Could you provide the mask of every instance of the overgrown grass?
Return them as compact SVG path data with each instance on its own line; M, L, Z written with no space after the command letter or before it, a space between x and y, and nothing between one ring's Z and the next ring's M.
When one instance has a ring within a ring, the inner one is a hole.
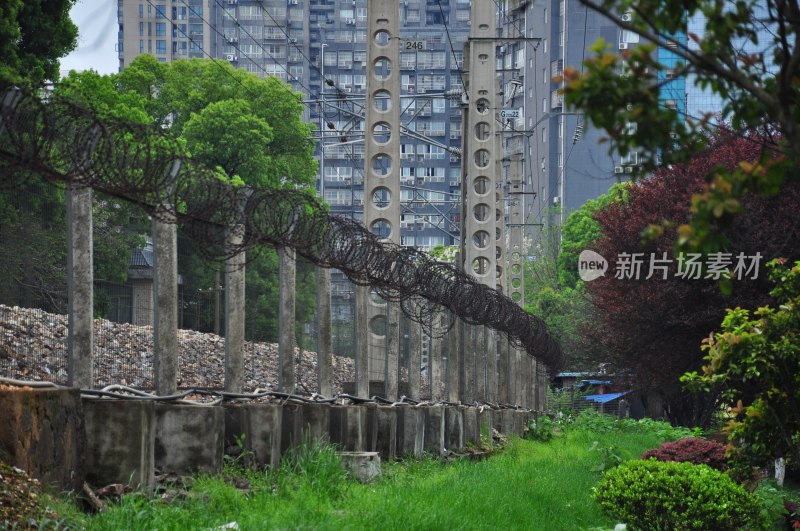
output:
M208 529L236 521L241 529L403 529L584 529L613 526L591 499L591 489L600 477L599 470L622 460L636 458L645 450L656 446L664 440L664 434L652 429L623 429L595 426L591 430L579 423L560 432L548 443L513 439L503 451L483 461L463 461L447 464L432 458L385 464L382 479L369 485L362 485L345 478L332 447L305 446L286 457L280 470L260 472L230 465L225 473L250 480L250 493L242 493L222 477L197 477L186 500L170 504L138 494L129 495L100 514L89 516L59 507L60 513L72 520L72 527L103 530ZM597 419L589 419L590 423L602 422Z

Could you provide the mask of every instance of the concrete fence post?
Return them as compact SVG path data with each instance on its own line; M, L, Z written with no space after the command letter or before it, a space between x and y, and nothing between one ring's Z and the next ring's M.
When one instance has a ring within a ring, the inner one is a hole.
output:
M239 252L226 260L225 275L225 380L224 386L226 391L239 393L243 391L245 381L244 366L245 316L245 269L246 259L245 252ZM237 224L229 228L226 235L228 245L230 249L235 249L242 244L245 226Z
M70 184L67 190L68 246L67 282L68 286L68 385L80 388L91 388L93 384L93 245L92 188Z
M317 272L317 346L318 387L316 392L328 398L333 395L332 354L331 309L331 269L318 267Z
M293 393L296 385L295 362L295 313L296 255L293 249L286 247L278 247L280 287L279 298L279 390L289 393Z
M158 207L153 223L154 273L154 297L155 301L154 332L154 377L156 390L159 395L173 395L177 389L177 330L178 302L177 243L177 228L172 214L168 207Z

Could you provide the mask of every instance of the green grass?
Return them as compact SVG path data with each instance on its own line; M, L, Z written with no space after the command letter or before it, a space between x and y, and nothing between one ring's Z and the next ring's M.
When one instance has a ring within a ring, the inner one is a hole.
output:
M73 527L103 530L207 529L235 521L243 529L378 529L382 531L417 529L512 529L571 530L613 526L591 499L591 489L601 475L596 470L616 454L624 459L637 458L643 450L659 445L664 436L648 431L644 432L572 428L545 443L513 439L503 451L483 461L462 461L446 464L432 458L385 464L382 480L366 486L345 479L332 447L303 448L287 460L279 471L261 472L228 469L227 472L248 476L252 491L245 495L220 478L204 477L196 478L187 500L169 505L142 495L129 495L120 503L112 505L102 514L86 516L62 503L56 509L73 522Z

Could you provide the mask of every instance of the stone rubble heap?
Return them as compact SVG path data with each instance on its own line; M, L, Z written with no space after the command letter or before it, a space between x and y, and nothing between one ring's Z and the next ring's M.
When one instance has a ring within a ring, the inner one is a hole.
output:
M64 384L67 380L67 318L63 315L53 314L38 310L0 305L0 376L19 379L49 381ZM110 384L121 384L144 389L153 389L153 327L111 322L104 319L94 319L95 359L95 387L100 388ZM179 353L178 388L201 388L222 389L224 384L224 364L225 338L217 335L186 330L178 330ZM245 342L245 390L276 388L277 382L278 344ZM299 394L309 395L317 389L316 353L295 349L296 369ZM354 359L339 356L333 356L333 392L341 392L344 381L355 382Z

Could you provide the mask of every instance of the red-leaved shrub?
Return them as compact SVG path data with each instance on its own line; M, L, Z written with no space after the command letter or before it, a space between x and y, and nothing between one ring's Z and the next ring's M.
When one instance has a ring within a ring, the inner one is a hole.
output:
M686 462L697 464L705 464L717 470L723 471L728 467L725 458L726 446L713 441L694 438L687 438L672 442L663 443L660 447L646 451L642 454L641 459L654 458L659 461Z

